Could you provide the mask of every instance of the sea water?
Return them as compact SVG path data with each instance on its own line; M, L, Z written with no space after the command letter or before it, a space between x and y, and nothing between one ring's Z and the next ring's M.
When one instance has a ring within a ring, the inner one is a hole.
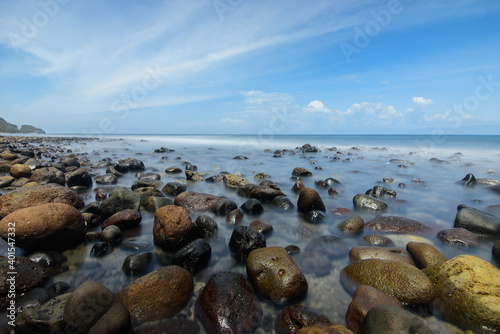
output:
M85 155L95 166L107 157L115 161L129 157L141 160L149 171L161 173L161 181L165 183L174 181L185 182L185 174L169 175L164 173L165 168L172 166L184 168L182 162L189 162L207 177L223 172L239 173L251 182L258 183L253 177L258 173L266 173L296 205L298 196L291 189L295 182L291 177L294 167L303 167L312 172L312 176L302 178L303 184L319 191L328 211L341 207L354 210L352 199L357 194L364 193L376 184L397 191L397 201L389 202L388 214L419 220L437 230L452 228L458 204L466 204L485 211L488 206L500 204L500 196L482 186L466 187L456 183L468 173L473 173L478 178L500 179L500 136L417 136L407 135L345 136L323 135L314 136L286 135L261 135L124 135L102 136L96 141L67 145L75 153ZM245 217L241 225L248 225L254 218L261 218L275 229L266 238L267 246L282 246L295 245L302 249L311 239L325 235L338 235L351 247L356 246L360 237L376 232L365 230L360 236L345 235L336 227L344 218L328 213L326 219L318 224L307 223L295 209L285 213L265 204L263 215ZM89 279L98 281L116 293L136 278L124 274L121 269L124 257L138 252L116 247L105 257L97 258L89 256L93 242L65 252L68 258L63 271L54 276L54 281L64 281L75 287ZM305 274L309 284L308 295L300 303L324 313L332 322L345 325L345 313L352 298L340 284L339 273L349 263L346 258L334 261L333 268L328 274L318 277L313 274ZM227 225L224 217L214 216L210 213L190 213L193 221L201 214L211 215L219 225L218 234L209 241L212 247L212 257L208 267L194 275L195 295L182 315L193 319L193 304L197 294L212 274L219 271L228 270L246 274L245 266L232 258L228 249L228 243L234 226ZM449 258L462 254L472 254L498 266L490 253L496 240L482 240L477 248L462 248L445 244L433 236L421 236L389 234L396 246L404 248L409 241L421 241L431 243ZM169 264L170 255L153 246L152 235L154 213L142 212L143 219L139 228L124 232L124 241L141 242L150 246L148 250L154 253L154 269ZM247 200L223 184L200 181L188 184L188 190L226 197L240 205ZM427 323L439 333L453 333L454 329L432 315L425 314ZM341 184L335 186L338 196L329 196L327 190L316 187L314 181L336 178ZM281 309L268 301L261 300L268 323L274 324L274 318ZM130 187L137 178L132 172L119 179L119 186ZM297 148L307 143L319 148L320 152L304 154ZM95 193L91 189L80 193L87 204L95 200ZM366 222L377 215L373 212L359 212ZM167 153L153 153L162 146L174 151ZM96 176L106 173L103 168L91 170ZM270 328L264 326L258 333L270 332ZM282 150L285 154L275 157L275 150ZM241 160L232 158L242 155L249 159ZM393 182L384 182L384 178L393 178Z

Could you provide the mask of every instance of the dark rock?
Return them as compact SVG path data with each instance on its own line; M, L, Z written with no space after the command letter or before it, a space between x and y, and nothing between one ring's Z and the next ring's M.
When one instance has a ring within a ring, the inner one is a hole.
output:
M489 190L495 193L500 194L500 185L498 184L496 185L495 185L488 187Z
M184 268L193 273L198 271L202 269L209 263L211 256L211 248L208 242L203 239L196 239L180 249L173 256L172 260L172 264L180 266Z
M293 169L292 174L294 176L311 176L312 174L311 172L304 168L300 167L297 167Z
M36 182L41 185L52 184L58 184L63 186L67 183L63 172L57 168L51 167L44 167L34 170L29 181Z
M152 252L146 252L144 253L134 254L130 255L125 258L122 266L122 270L128 275L141 275L147 272L150 267L152 260Z
M465 186L472 186L476 184L476 180L475 176L471 173L468 173L462 180L457 182L457 183L462 184Z
M272 205L284 211L288 211L294 209L295 207L291 200L288 197L284 196L275 196L271 202Z
M238 226L233 230L229 244L232 256L238 260L244 262L251 251L255 249L266 247L266 241L264 235L258 232L247 226Z
M374 305L367 314L357 334L382 333L406 333L410 334L414 333L423 334L433 334L433 332L427 327L422 319L408 311L397 308L393 306L385 305Z
M228 223L230 225L236 225L240 224L244 217L244 213L239 209L235 209L231 211L230 211L226 217L226 223Z
M121 290L118 296L129 310L133 324L143 323L143 322L159 320L172 316L176 314L185 307L192 294L194 285L191 274L185 269L174 265L160 268L134 281Z
M126 229L130 229L135 227L139 225L142 220L142 216L140 212L136 210L130 209L125 209L117 212L102 222L101 227L103 230L108 227L114 225L118 227L123 230Z
M185 170L190 171L197 171L197 166L195 165L189 164L189 163L185 165Z
M86 168L78 168L78 169L74 171L70 174L69 175L67 179L67 186L70 187L83 187L88 188L92 187L93 181L92 182L92 177L90 173L90 170Z
M255 198L251 198L243 203L240 207L243 212L250 215L257 215L262 213L264 209L261 202Z
M223 197L203 193L199 193L190 191L185 191L176 196L174 203L176 205L181 206L190 211L194 212L198 212L209 211L214 204Z
M457 214L455 218L454 227L458 228L461 227L466 229L478 235L487 237L496 236L500 235L500 219L499 217L472 207L462 204L457 207Z
M42 267L47 268L51 268L59 266L62 263L67 260L66 256L59 252L53 251L49 251L47 252L36 252L29 255L29 259L34 262L40 264Z
M113 215L123 210L128 209L139 211L140 207L140 195L136 192L121 187L115 189L111 191L108 198L101 203L100 208L100 215L104 221L109 218Z
M265 235L273 231L273 227L261 219L256 219L252 221L249 226L256 231L261 233Z
M122 240L122 232L120 228L118 226L114 225L107 226L109 227L104 228L100 235L100 237L101 241L106 242L113 246L116 246L120 244Z
M367 195L377 198L383 197L386 198L395 198L397 194L396 192L387 188L379 186L374 186L374 187L366 192L366 196Z
M159 189L163 189L164 185L164 183L158 180L151 179L147 178L143 178L138 180L131 186L131 189L135 191L141 188L154 188L155 190Z
M187 186L185 184L178 182L169 182L163 187L161 191L166 194L171 195L177 195L187 190Z
M412 256L417 267L421 269L432 266L439 265L445 261L447 261L447 259L438 249L431 245L426 243L414 242L409 242L406 247L408 251Z
M170 199L165 197L153 196L149 196L145 201L144 206L146 210L153 213L157 211L161 207L174 204L173 200Z
M123 171L123 173L117 170L116 170L114 166L108 166L106 169L106 175L109 174L113 175L118 178L118 177L122 177L124 172L125 173L129 170L126 170L128 169L117 167Z
M252 334L261 322L262 316L262 309L258 300L250 284L242 274L230 272L219 272L212 275L197 299L195 307L196 315L202 324L207 333L219 333Z
M341 282L348 291L352 294L360 285L369 285L394 297L404 304L417 305L422 305L430 303L434 298L435 294L434 287L428 276L414 266L409 264L389 260L371 259L355 262L350 264L343 269L341 273Z
M81 285L71 294L66 303L64 309L64 322L69 325L73 332L77 331L81 333L102 333L119 334L128 333L131 328L131 318L128 310L121 300L115 296L112 292L102 285L94 281L87 281ZM81 312L85 310L88 312Z
M282 304L302 297L307 293L308 287L307 280L293 260L284 248L278 247L265 248L255 249L249 253L246 261L247 273L250 280L257 291L273 301L276 304Z
M495 260L500 263L500 241L497 241L494 246L492 250L492 254Z
M329 188L328 191L328 195L333 196L338 196L338 192L337 190L333 188Z
M217 215L227 215L229 212L238 208L237 204L233 201L226 198L221 198L216 202L214 203L210 209L211 211Z
M281 196L284 196L284 194L279 188L276 184L272 183L273 184L261 184L257 186L253 187L249 193L249 197L256 199L262 202L270 202L274 200L274 198Z
M330 325L331 323L329 319L323 314L306 306L293 305L287 307L279 313L276 319L275 328L276 334L294 334L298 332L302 328L313 325L320 324Z
M35 308L29 308L23 312L17 317L15 322L16 326L16 333L27 334L43 333L52 334L64 333L66 328L66 324L64 321L64 311L67 301L71 295L71 293L67 293L49 300L43 304Z
M110 173L106 173L106 174L95 177L94 179L97 185L98 184L104 184L106 185L115 184L118 182L118 178L114 175Z
M50 297L46 290L40 287L38 287L33 289L27 293L19 300L15 303L16 308L15 313L18 315L24 311L29 308L35 308L39 307L50 299Z
M298 246L294 245L288 245L290 246L286 246L285 249L288 253L288 254L292 255L300 253L300 248Z
M161 175L157 173L153 173L149 172L147 173L137 173L136 175L138 178L138 180L161 180Z
M233 157L233 159L238 160L247 160L248 158L248 157L240 155Z
M394 242L389 238L385 236L373 234L374 235L368 235L364 236L359 239L358 244L359 245L364 246L362 245L371 246L384 246L388 247L394 245Z
M208 182L214 183L218 182L222 182L224 178L224 175L222 174L218 174L216 175L215 175L205 178L205 181Z
M365 228L372 230L377 231L388 233L416 234L419 235L433 233L433 229L423 223L422 222L404 217L394 216L384 216L380 215L376 217L365 223Z
M16 232L15 240L17 246L25 249L36 250L65 249L73 247L81 243L84 239L86 230L85 221L81 213L74 207L66 204L58 203L49 203L17 210L3 218L0 222L0 236L7 241L9 234L9 227L15 226Z
M164 333L173 334L197 334L200 332L200 328L199 324L195 321L187 319L182 317L177 317L179 318L175 318L161 321L162 325L151 327L141 327L141 329L135 330L134 334L166 334Z
M475 247L478 245L479 241L478 237L473 233L469 231L464 228L454 228L450 229L446 229L441 231L437 233L437 238L445 243L461 247Z
M388 205L384 202L380 200L370 196L362 194L358 194L353 197L353 202L355 209L366 210L381 211L385 211L388 209Z
M101 257L106 255L110 249L109 243L105 242L98 242L94 244L90 252L90 255L94 257Z
M412 265L416 265L415 264L412 257L409 252L402 248L394 247L385 247L363 246L357 246L352 248L349 252L349 258L351 262L364 260L369 259L378 259L395 261L405 263Z
M321 197L315 189L309 188L303 188L300 192L298 200L297 205L299 211L305 213L312 210L326 211L326 208Z
M170 174L176 174L184 172L182 171L183 170L177 167L173 166L174 167L169 167L165 169L165 173Z
M363 231L364 225L364 221L362 217L358 215L354 215L347 218L338 225L338 229L345 233L360 233Z
M153 235L155 244L167 251L176 251L183 247L196 238L196 234L195 225L193 224L187 211L182 207L174 205L170 205L161 208L156 211L154 219Z
M46 289L51 299L61 295L65 294L73 290L71 286L68 284L64 282L57 282L46 288L48 289Z
M330 177L330 178L325 179L325 181L326 185L332 187L330 186L339 185L341 184L341 182L335 179Z
M298 180L297 180L294 185L291 189L293 192L300 192L304 187L305 189L305 186L302 181Z
M51 203L62 203L70 205L79 210L83 208L85 204L82 198L69 188L56 185L42 185L22 188L11 191L1 196L0 197L0 219L17 210L42 204Z
M194 222L194 224L196 229L196 233L199 237L204 238L209 237L213 235L217 232L218 226L216 221L210 217L205 215L200 215Z
M136 171L136 172L145 170L145 167L142 161L132 158L128 158L126 159L122 159L116 162L114 166L115 169L121 173L125 173L129 171Z

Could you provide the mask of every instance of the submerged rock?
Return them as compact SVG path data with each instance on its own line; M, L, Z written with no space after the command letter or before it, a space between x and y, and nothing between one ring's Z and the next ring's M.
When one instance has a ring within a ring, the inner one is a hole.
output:
M404 217L396 216L384 216L380 215L376 217L365 223L365 228L376 231L388 233L416 234L418 235L427 234L433 232L432 228L419 221L412 219Z
M178 250L196 238L196 230L195 226L192 222L188 213L182 206L170 205L162 207L156 211L154 219L153 234L154 244L160 247L167 251L176 251Z
M422 319L416 315L410 312L393 306L385 305L374 305L367 314L357 334L386 333L406 333L410 334L414 333L423 334L433 334L433 332L427 327Z
M294 305L287 307L278 314L275 325L275 330L277 334L294 334L299 332L303 328L313 325L331 325L331 321L323 314L318 311L305 306Z
M458 228L462 227L480 236L496 236L500 235L500 218L494 215L463 204L462 204L457 207L457 213L455 218L454 227Z
M306 187L301 190L299 196L297 203L298 211L303 212L301 213L306 213L313 210L326 211L326 208L322 199L318 192L315 189Z
M356 209L366 210L381 211L385 211L388 209L388 205L384 202L380 200L370 196L362 194L356 194L353 199L353 203Z

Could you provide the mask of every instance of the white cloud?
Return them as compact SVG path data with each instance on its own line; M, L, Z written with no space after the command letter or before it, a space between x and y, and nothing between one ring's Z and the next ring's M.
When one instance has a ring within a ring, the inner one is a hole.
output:
M423 107L434 103L435 102L430 99L426 99L422 97L418 97L417 95L417 97L413 97L412 100L414 103Z
M228 117L223 119L222 118L221 122L226 124L230 124L237 125L244 123L244 120L238 119Z
M330 109L326 108L322 102L318 100L313 100L315 101L311 101L304 109L305 112L317 112L330 113L331 111Z

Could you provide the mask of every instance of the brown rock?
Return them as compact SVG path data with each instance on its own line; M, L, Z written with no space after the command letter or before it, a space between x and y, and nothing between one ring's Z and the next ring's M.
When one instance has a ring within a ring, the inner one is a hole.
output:
M384 247L362 246L357 246L352 248L349 253L349 257L351 262L364 260L369 259L379 259L396 261L409 264L411 265L415 265L412 257L409 252L402 248L394 247Z
M256 219L252 221L249 226L253 229L263 234L267 234L271 232L272 232L273 228L272 226L261 219Z
M10 175L0 176L0 188L3 187L7 187L16 179Z
M358 240L358 244L360 245L375 246L380 246L384 247L393 246L394 242L389 238L388 237L376 234L371 234L373 235L367 235L362 237Z
M328 325L316 324L318 325L313 325L305 327L301 329L296 333L298 334L354 334L353 332L343 326L339 325Z
M7 241L9 234L9 227L15 226L15 234L16 246L27 249L33 250L64 249L76 246L82 242L86 233L85 221L81 213L76 209L70 205L59 203L49 203L31 207L25 208L17 210L3 218L0 222L0 236Z
M12 191L0 197L0 219L15 211L20 209L47 203L64 203L72 206L79 210L83 208L85 204L82 198L73 191L65 187L54 185L40 185L42 186L37 186L22 188Z
M197 318L199 319L207 333L223 333L246 334L253 333L255 328L260 324L262 316L262 309L258 300L250 284L242 274L230 272L217 272L219 273L213 274L201 292L196 302L195 309Z
M304 168L300 167L297 167L293 169L292 174L294 176L311 176L312 174L311 172Z
M54 167L45 167L41 168L38 168L34 170L31 176L31 181L36 182L39 184L43 185L47 184L52 183L58 184L64 186L66 181L64 174L62 171Z
M399 300L379 290L369 286L361 285L363 286L358 287L354 293L352 302L350 304L346 313L346 321L350 329L357 332L369 310L374 306L380 304L393 306L398 308L403 309L403 306Z
M434 299L435 293L433 284L424 273L414 266L408 264L387 260L371 259L351 263L343 269L341 273L341 280L345 288L352 293L361 285L369 285L390 295L398 299L401 303L413 305L428 304Z
M277 304L282 304L291 300L302 297L307 293L308 287L307 280L286 250L280 247L269 247L256 249L250 252L246 260L247 274L255 289Z
M132 319L132 323L140 323L157 320L173 316L185 307L193 291L193 280L191 275L186 269L173 265L160 268L134 281L128 285L118 294L118 298L123 302L128 309Z
M477 236L472 232L464 228L456 228L441 230L443 231L438 232L437 237L440 240L448 244L455 245L461 247L475 247L479 244L479 240Z
M406 247L408 251L412 256L417 267L421 269L431 266L439 265L443 262L448 260L438 249L431 245L426 243L416 242L409 242Z
M362 217L358 215L353 215L347 218L338 225L338 227L342 232L349 233L359 233L363 231L364 225L364 221Z
M275 328L277 334L294 334L303 328L313 325L331 325L330 320L326 316L319 312L308 307L304 306L293 305L287 307L282 311L278 315L276 319Z
M208 194L204 193L200 193L189 191L185 191L176 196L174 203L176 205L181 206L190 211L195 212L199 212L210 211L210 209L213 205L215 203L223 197Z
M25 177L30 177L32 172L30 167L22 164L14 164L10 169L10 175L16 178Z
M196 238L196 229L186 209L180 206L174 205L170 205L159 208L156 212L154 219L153 236L155 245L156 245L168 251L176 251L178 250Z
M312 210L326 211L326 209L322 199L318 192L315 189L306 187L301 190L299 196L297 204L299 211L304 213L308 212Z
M303 182L299 180L297 180L294 185L291 189L292 191L298 193L296 192L300 192L304 187L305 189L305 186Z
M365 223L365 227L372 230L389 233L415 234L419 235L432 233L433 229L423 223L422 222L404 217L394 216L384 216L380 215L376 217Z
M103 230L107 227L113 225L117 226L121 229L128 229L133 228L139 225L142 219L142 215L139 211L130 209L125 209L114 214L110 217L102 222L101 227Z

